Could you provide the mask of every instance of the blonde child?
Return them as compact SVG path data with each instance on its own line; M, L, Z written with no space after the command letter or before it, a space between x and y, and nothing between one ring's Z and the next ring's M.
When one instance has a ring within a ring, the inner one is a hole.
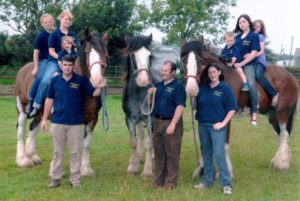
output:
M75 59L77 53L76 50L76 46L72 37L70 36L63 36L61 42L61 48L62 48L61 50L58 54L58 63L61 68L61 61L62 57L68 54L74 56Z

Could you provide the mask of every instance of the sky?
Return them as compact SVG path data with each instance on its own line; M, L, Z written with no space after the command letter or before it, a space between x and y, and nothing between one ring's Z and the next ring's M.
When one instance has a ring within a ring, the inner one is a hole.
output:
M294 54L296 48L300 48L300 0L237 0L237 6L229 9L229 11L232 16L228 21L228 31L232 31L235 27L237 19L241 14L248 14L251 18L252 21L256 19L262 19L265 23L266 29L268 37L267 40L271 42L268 47L272 49L276 53L280 53L282 47L286 55L290 53L292 37L293 37L293 45L292 54ZM161 41L161 37L165 35L152 28L144 32L146 34L153 33L154 40Z

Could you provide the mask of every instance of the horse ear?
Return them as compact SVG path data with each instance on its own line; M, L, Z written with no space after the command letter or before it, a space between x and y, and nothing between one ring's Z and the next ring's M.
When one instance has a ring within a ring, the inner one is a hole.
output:
M203 44L204 44L204 39L203 35L201 35L198 40L200 42Z
M85 30L85 39L88 41L90 41L91 38L89 29L88 26Z
M187 40L188 39L184 38L181 43L181 49L186 45L187 41Z
M108 43L109 39L108 34L104 34L102 37L102 40L106 43Z
M125 36L125 40L127 44L131 41L131 37L130 37L126 35Z

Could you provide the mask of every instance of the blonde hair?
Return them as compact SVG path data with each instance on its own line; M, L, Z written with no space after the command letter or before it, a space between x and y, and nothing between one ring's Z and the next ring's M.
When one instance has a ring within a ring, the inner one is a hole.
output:
M227 31L229 32L225 32L223 38L225 41L226 37L228 37L232 38L233 37L234 38L235 37L235 33L231 31Z
M55 21L54 23L54 19L52 15L47 13L43 14L40 18L40 24L42 25L43 24L43 20L46 18L50 18L54 26Z
M71 21L73 21L73 17L72 13L68 10L63 10L59 15L57 18L59 20L66 16L70 18Z
M70 36L65 35L65 36L62 37L61 42L61 48L64 49L63 41L64 42L65 41L71 44L73 49L74 48L76 47L76 46L72 37Z

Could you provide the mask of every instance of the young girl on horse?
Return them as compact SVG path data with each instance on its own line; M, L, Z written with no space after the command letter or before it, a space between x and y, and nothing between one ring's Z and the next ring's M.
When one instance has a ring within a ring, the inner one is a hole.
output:
M38 93L38 88L45 72L47 67L47 61L49 53L48 52L48 39L50 34L54 29L54 21L53 16L47 13L41 16L40 19L41 26L45 29L39 33L35 40L34 46L33 59L34 67L32 71L32 75L36 78L32 85L30 92L29 91L28 103L26 107L26 112L28 115L31 111L32 104L36 97L38 100L41 95L42 94Z
M76 57L77 53L75 47L76 49L76 46L72 37L68 36L63 36L62 39L61 46L62 50L58 53L58 63L61 68L61 60L63 57L64 56L68 54L74 56L74 58Z
M234 67L234 63L238 63L242 61L243 60L241 56L238 48L235 44L235 34L232 32L226 32L224 35L224 40L225 44L226 44L221 53L221 56L227 61L229 66L232 67ZM249 91L249 88L246 77L244 73L242 68L235 68L236 70L239 74L243 82L242 92L243 91Z
M41 95L35 98L33 105L34 109L33 110L30 114L31 117L34 117L38 112L42 106L44 101L46 92L49 82L53 76L54 73L60 70L57 60L58 58L58 54L61 49L61 40L63 36L67 35L73 38L75 42L76 45L77 41L77 37L75 33L75 32L68 30L72 23L73 17L73 16L69 10L63 10L58 17L60 21L60 27L55 29L50 35L48 40L49 52L47 67L45 71L41 82L39 86L38 91Z
M243 56L243 61L234 64L235 68L239 68L243 67L249 85L250 105L251 121L252 125L256 125L257 119L257 109L258 111L257 105L258 101L257 100L256 81L255 77L256 59L257 53L260 49L259 41L258 36L254 31L254 27L252 22L249 16L244 14L238 18L234 32L238 34L235 39L236 39L236 44L238 47L242 56Z
M260 50L261 51L257 52L257 61L256 74L256 78L260 84L272 99L272 103L271 104L273 107L276 106L278 99L278 94L274 88L266 78L264 75L264 70L265 72L267 62L266 60L266 56L264 50L266 34L265 26L263 21L261 20L255 20L253 23L255 32L257 33L259 37L260 46Z

